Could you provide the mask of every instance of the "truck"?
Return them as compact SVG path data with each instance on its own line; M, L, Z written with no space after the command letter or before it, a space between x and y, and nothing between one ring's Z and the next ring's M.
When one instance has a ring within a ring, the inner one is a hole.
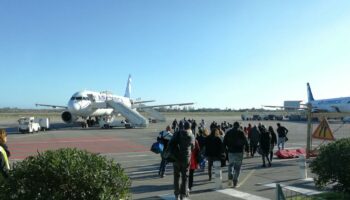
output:
M18 132L23 133L31 133L40 131L41 128L39 123L35 122L35 118L33 117L21 117L18 121L19 125L18 128Z
M252 120L252 116L248 114L242 114L241 117L242 120L245 121Z
M46 130L50 129L50 119L48 118L35 118L35 119L34 121L38 123L39 123L40 126L42 131L46 131Z
M99 117L98 123L101 129L102 128L107 129L115 127L119 127L132 128L131 124L124 120L118 120L114 118L116 117L110 116L105 116L100 118Z

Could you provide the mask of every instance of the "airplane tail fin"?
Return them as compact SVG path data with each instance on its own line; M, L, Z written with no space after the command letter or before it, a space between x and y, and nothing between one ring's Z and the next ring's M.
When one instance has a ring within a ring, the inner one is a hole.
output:
M126 88L124 97L130 98L131 88L131 75L129 75Z
M310 85L311 84L307 83L307 90L308 98L308 102L314 101L314 98L311 90Z

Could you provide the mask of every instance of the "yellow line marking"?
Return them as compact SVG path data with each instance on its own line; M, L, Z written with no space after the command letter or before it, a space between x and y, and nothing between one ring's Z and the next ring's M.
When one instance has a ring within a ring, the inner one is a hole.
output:
M240 182L236 187L238 188L239 187L245 183L252 175L256 170L251 170L245 178L241 181Z

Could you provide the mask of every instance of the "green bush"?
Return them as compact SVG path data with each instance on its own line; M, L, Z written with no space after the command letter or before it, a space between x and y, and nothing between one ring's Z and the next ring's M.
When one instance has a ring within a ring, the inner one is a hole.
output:
M71 149L67 149L51 150L41 153L36 156L31 156L20 162L15 163L9 175L8 179L4 180L0 180L0 199L27 199L48 200L52 199L59 200L89 199L93 200L104 199L125 199L130 198L129 190L131 182L120 165L115 163L105 157L99 155L76 149Z
M314 161L310 164L311 171L319 176L315 179L316 187L323 188L331 184L334 185L333 189L337 191L341 191L343 192L350 193L350 137L345 139L341 139L337 141L324 146L320 148L319 154Z

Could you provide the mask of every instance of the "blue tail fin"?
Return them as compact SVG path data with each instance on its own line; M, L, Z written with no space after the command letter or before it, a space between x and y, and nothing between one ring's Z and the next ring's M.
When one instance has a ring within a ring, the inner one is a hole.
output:
M130 98L131 90L131 75L129 75L126 88L124 97Z
M310 85L311 84L307 83L307 88L308 102L314 101L314 98L311 90Z

